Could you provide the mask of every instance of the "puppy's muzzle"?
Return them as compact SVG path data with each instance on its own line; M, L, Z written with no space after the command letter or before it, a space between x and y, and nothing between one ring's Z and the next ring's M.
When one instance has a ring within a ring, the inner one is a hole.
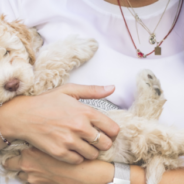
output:
M12 79L6 83L4 87L5 89L6 90L12 92L18 91L17 90L19 87L19 80L14 78L15 79Z

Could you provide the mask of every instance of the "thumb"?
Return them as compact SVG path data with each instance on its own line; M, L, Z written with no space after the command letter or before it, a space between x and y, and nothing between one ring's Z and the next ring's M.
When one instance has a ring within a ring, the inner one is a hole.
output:
M65 84L67 85L63 85L61 88L62 93L64 93L77 99L82 99L80 98L87 99L98 99L106 97L113 93L115 91L115 87L114 85L106 86L89 86L85 85L69 84Z

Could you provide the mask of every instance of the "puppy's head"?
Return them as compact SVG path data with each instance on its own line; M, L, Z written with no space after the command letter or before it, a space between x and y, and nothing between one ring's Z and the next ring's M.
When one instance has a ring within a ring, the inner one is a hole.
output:
M11 23L6 22L4 16L1 16L0 21L0 103L7 101L15 96L23 94L28 91L33 84L34 80L33 65L35 61L35 55L33 45L33 35L31 31L24 25L19 22L20 21L15 21Z

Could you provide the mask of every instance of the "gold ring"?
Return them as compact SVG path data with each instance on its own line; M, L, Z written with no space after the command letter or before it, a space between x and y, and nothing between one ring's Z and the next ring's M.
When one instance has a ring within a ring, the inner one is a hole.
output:
M95 139L93 139L95 140L89 143L91 144L97 144L99 141L101 135L100 131L97 130L97 135Z

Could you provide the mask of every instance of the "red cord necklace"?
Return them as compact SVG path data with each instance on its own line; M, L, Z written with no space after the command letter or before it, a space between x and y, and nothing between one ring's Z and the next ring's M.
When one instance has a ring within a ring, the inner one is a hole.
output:
M182 7L184 0L182 0L182 2L177 15L176 16L175 22L173 24L171 28L167 34L159 44L158 42L158 44L155 48L154 50L147 54L142 53L137 47L134 41L130 31L126 20L122 9L121 7L120 0L117 0L122 16L127 30L133 44L135 49L136 49L137 53L137 56L140 58L145 58L155 52L155 55L161 55L161 47L160 47L162 44L170 34L174 28L176 24L178 19L181 12Z

